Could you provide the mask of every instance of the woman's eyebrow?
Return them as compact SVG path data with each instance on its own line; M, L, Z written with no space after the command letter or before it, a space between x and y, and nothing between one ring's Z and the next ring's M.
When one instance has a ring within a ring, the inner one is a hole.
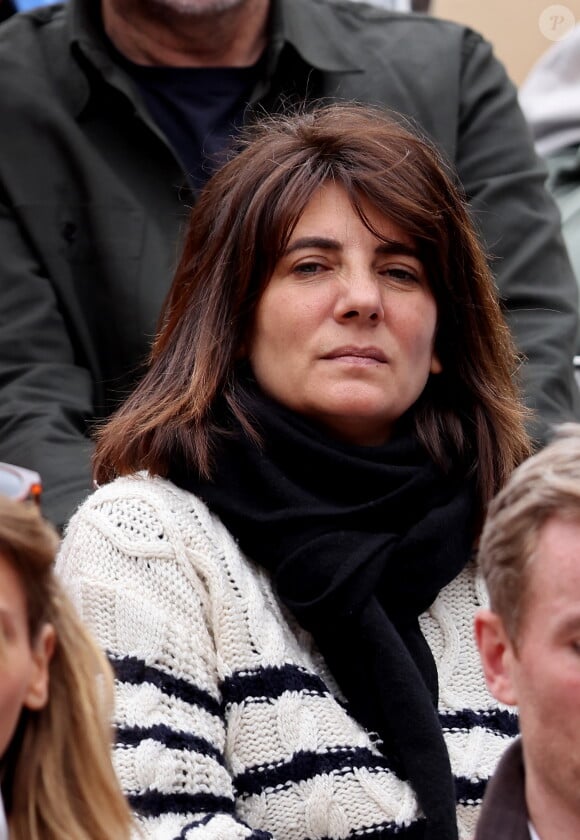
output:
M342 250L342 244L336 240L324 237L311 236L309 237L302 237L289 244L284 253L286 255L301 249L310 248L317 248L325 250Z
M324 250L328 250L339 251L343 249L342 243L337 240L325 237L315 236L302 237L289 244L284 253L285 256L298 250L310 248L316 248ZM420 259L418 250L415 246L396 240L388 240L378 244L375 250L377 254L394 254L410 256L415 258Z
M375 250L377 253L384 254L393 254L410 256L420 260L419 251L415 246L402 242L394 240L388 240L379 244Z

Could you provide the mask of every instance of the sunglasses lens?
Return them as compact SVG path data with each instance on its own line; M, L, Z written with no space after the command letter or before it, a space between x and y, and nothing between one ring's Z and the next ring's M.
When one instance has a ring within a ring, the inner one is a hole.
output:
M19 501L30 500L34 501L38 503L41 495L41 484L39 475L35 472L8 464L0 463L0 494L7 496L12 499Z
M0 469L0 493L14 499L20 499L25 493L25 486L21 478L7 470L4 469Z

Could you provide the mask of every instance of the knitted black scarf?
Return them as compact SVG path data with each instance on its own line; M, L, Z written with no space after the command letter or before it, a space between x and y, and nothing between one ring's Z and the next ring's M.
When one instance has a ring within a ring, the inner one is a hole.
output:
M244 407L262 431L263 447L249 440L230 415L230 435L223 439L210 482L175 461L169 479L203 499L236 538L245 554L269 570L278 595L304 628L310 631L357 719L383 739L383 751L397 773L411 782L426 817L424 840L452 840L457 837L454 787L448 756L437 714L438 680L433 656L419 628L418 617L432 604L441 589L458 575L470 556L474 524L474 491L469 481L447 478L426 454L413 435L409 424L386 444L378 447L353 446L331 440L312 424L246 385L242 390Z

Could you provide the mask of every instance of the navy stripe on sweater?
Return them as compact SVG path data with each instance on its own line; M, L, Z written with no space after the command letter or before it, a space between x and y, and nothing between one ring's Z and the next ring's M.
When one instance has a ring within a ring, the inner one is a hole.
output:
M187 840L187 835L190 831L210 824L215 818L217 814L208 814L202 818L193 821L184 826L177 838L174 840ZM247 840L272 840L272 834L256 829L255 828L247 838Z
M151 684L160 689L163 693L181 700L192 705L197 705L212 715L220 717L222 713L221 703L204 690L183 679L173 676L155 667L147 665L143 660L135 657L128 656L117 658L109 654L109 659L118 681L132 685Z
M345 774L356 768L366 768L371 772L381 769L391 769L389 764L383 756L378 756L366 748L346 747L336 747L322 753L307 751L298 751L289 760L249 768L235 777L234 782L237 794L242 797L259 794L267 790L275 789L280 790L321 775L330 774Z
M221 752L212 744L204 738L186 732L175 730L164 724L159 724L148 727L118 727L116 731L116 743L120 746L134 747L139 745L142 741L150 739L162 744L168 749L172 749L200 753L213 759L223 766L224 762Z
M519 734L518 715L507 710L495 709L477 711L465 709L451 713L440 713L439 718L443 730L448 732L459 731L470 731L477 727L485 729L503 736L515 737Z
M132 809L144 817L155 818L167 813L178 814L192 814L208 812L214 813L219 812L231 815L234 811L234 801L226 797L214 795L209 793L163 793L157 790L149 790L143 793L129 793L127 798Z
M381 824L368 826L353 830L346 836L346 840L356 840L360 838L364 840L386 840L391 837L395 837L401 840L424 840L425 825L424 820L419 820L410 825L406 826L392 822L386 822ZM190 830L210 825L216 814L207 814L202 818L193 821L184 826L176 840L187 840L187 835ZM246 840L272 840L272 834L254 828ZM319 840L335 840L335 838L325 837Z
M251 671L239 671L224 680L222 690L225 706L242 702L251 698L256 701L265 702L279 697L286 692L304 693L322 696L328 695L329 691L324 682L316 675L298 666L290 664L279 666L261 667Z
M454 778L457 802L466 805L472 805L479 804L483 798L488 781L488 779L480 779L472 780L462 777Z
M352 831L346 836L348 840L384 840L392 837L398 840L424 840L425 836L425 821L421 819L409 825L404 825L392 822L386 822L381 824L364 827ZM326 837L321 840L334 840L334 838Z

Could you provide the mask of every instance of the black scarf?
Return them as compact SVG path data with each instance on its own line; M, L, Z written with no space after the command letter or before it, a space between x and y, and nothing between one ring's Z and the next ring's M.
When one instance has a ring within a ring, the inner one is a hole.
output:
M172 481L202 498L236 538L245 554L269 570L278 595L304 628L310 631L355 716L369 729L381 735L384 753L400 777L410 780L426 818L425 840L452 840L457 837L454 783L437 711L438 685L435 661L419 627L418 616L432 604L440 590L458 575L470 556L474 525L474 492L470 482L445 476L419 445L408 422L387 444L377 447L354 446L331 440L312 424L246 385L241 390L244 407L262 432L263 447L249 440L226 410L225 416L230 432L220 445L211 482L176 461L169 476Z

